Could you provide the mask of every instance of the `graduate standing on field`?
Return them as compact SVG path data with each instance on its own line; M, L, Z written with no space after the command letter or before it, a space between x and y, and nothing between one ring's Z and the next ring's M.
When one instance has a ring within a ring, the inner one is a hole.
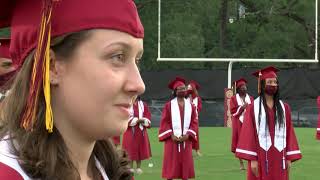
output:
M202 155L200 151L199 130L200 123L199 125L199 114L202 109L202 100L200 96L199 95L198 91L200 88L200 84L193 80L192 79L187 87L188 89L188 97L190 101L196 108L197 117L198 125L196 133L197 133L197 141L194 142L192 146L193 150L195 150L197 155L199 156L203 156Z
M184 180L195 177L194 166L192 154L192 143L197 140L196 130L198 126L196 118L196 108L185 98L187 91L185 84L185 79L178 77L169 83L168 87L173 90L173 99L172 99L166 103L163 109L162 114L159 131L159 141L164 142L164 154L162 172L162 178L168 179L182 179Z
M252 74L258 78L258 92L259 96L255 99L253 103L247 107L236 152L236 157L243 159L248 160L247 179L250 180L288 180L290 171L291 163L298 160L302 157L291 120L291 111L289 105L280 100L280 91L278 78L276 74L279 70L271 66L260 70Z
M133 105L131 109L131 116L128 123L128 128L123 135L123 140L122 145L123 149L125 149L129 155L129 159L131 160L131 171L135 172L139 174L143 173L141 166L141 161L147 159L151 157L151 151L149 139L147 129L151 128L151 114L148 105L140 99L140 96L138 96ZM135 171L133 168L133 162L136 161L137 167Z
M235 153L237 145L239 140L241 129L243 122L244 118L244 114L246 110L246 107L251 104L254 100L252 96L250 96L247 92L247 82L244 78L240 78L240 79L234 82L234 87L236 90L236 94L230 98L230 106L232 117L232 135L231 152ZM245 169L242 159L239 159L240 163L240 169L243 170Z

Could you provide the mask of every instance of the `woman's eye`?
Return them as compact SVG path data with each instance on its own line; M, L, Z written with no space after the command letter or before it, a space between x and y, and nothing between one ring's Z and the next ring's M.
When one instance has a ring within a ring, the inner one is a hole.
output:
M125 61L124 54L116 54L112 56L111 55L111 59L115 61L125 62L123 61Z

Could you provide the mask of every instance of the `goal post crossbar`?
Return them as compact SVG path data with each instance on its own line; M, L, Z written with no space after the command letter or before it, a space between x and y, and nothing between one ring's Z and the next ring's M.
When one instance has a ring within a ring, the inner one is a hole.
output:
M176 61L195 62L272 62L277 63L281 62L302 63L316 63L319 61L316 59L263 59L245 58L157 58L157 61Z

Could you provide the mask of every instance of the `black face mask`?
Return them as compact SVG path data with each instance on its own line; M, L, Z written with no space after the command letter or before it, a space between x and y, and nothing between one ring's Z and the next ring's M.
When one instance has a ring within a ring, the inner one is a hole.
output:
M247 94L247 90L245 89L239 89L238 92L240 96L245 96Z

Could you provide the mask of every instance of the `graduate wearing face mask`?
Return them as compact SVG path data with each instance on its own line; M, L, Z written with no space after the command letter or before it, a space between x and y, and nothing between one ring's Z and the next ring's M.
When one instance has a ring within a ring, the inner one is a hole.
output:
M231 152L235 153L239 139L240 133L244 118L244 114L246 110L246 107L251 104L254 100L252 96L248 95L247 90L247 83L246 79L242 78L239 79L233 83L236 90L236 94L230 98L230 109L232 117L232 135ZM240 170L244 170L245 168L242 159L238 159L240 160Z
M198 125L198 121L196 119L196 111L195 106L191 104L189 100L186 99L187 91L185 83L185 79L177 77L172 81L170 82L168 86L173 92L173 99L167 102L163 108L159 131L159 141L164 142L164 153L162 173L162 178L167 179L189 179L195 177L194 166L192 155L192 143L197 140L197 135L196 130Z
M193 151L194 149L196 153L200 158L202 155L202 153L200 151L200 142L199 129L200 131L199 125L200 127L199 118L199 113L201 112L202 108L202 99L200 96L198 90L199 92L200 87L199 83L194 80L191 80L188 85L187 88L188 93L187 97L192 104L196 107L197 117L198 124L199 126L197 128L197 141L192 145Z
M259 96L255 99L253 103L247 107L245 113L239 141L236 150L236 156L242 159L248 160L247 180L288 180L291 163L302 158L302 157L295 134L291 119L291 111L289 105L280 100L280 91L277 73L279 70L271 66L253 73L258 79L258 92Z

